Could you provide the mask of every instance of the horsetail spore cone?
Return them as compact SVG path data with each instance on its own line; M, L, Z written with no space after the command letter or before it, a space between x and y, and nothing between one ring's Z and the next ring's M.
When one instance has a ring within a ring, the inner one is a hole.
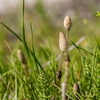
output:
M70 30L72 26L72 24L71 17L68 15L67 15L64 20L64 25L65 29Z
M67 45L67 42L66 37L64 33L60 31L59 36L59 44L60 50L64 52L65 51L66 51L68 43Z
M25 56L21 50L19 49L18 48L17 55L19 60L22 64L24 66L22 66L26 75L26 77L29 77L29 75L27 63Z
M26 64L26 60L24 55L22 51L19 49L18 48L17 55L19 60L24 64Z
M76 83L74 83L73 90L74 95L76 96L76 100L79 100L79 97L77 93L80 93L80 89L78 84Z

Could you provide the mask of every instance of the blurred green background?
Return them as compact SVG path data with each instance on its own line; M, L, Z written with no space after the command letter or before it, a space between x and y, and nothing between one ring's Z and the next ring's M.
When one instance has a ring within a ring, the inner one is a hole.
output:
M70 46L72 45L71 41L75 42L79 40L79 39L84 36L87 38L79 45L86 49L92 52L93 49L95 45L95 37L99 38L100 36L100 31L99 33L100 27L100 23L99 25L100 18L98 17L96 17L97 12L99 9L100 1L98 0L93 1L89 0L87 2L80 0L35 0L26 0L25 11L25 24L26 36L27 42L30 48L32 43L31 37L30 22L32 23L34 34L34 42L36 53L43 56L42 54L50 51L51 52L50 46L51 46L55 54L58 55L60 51L59 49L58 40L58 35L60 31L65 32L67 32L66 31L63 26L63 21L65 16L69 14L72 19L72 24L73 24L72 28L70 32L69 45ZM0 21L7 25L8 26L20 36L21 36L22 30L22 1L13 1L9 0L7 1L0 0L1 4L3 7L0 12ZM4 56L7 54L7 56L10 52L7 46L4 41L5 40L13 50L14 49L17 47L21 47L21 45L20 43L15 36L12 35L6 28L1 25L0 26L0 48L1 50L0 51L3 52ZM46 48L45 49L45 52L43 49L43 52L41 48ZM75 51L73 53L73 50L71 54L73 55ZM40 48L41 49L41 53L40 50Z

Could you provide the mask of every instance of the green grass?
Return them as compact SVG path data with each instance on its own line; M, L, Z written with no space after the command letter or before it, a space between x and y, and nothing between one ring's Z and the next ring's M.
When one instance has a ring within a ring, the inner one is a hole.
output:
M57 87L58 81L56 75L56 73L58 69L58 65L59 61L54 61L57 56L59 51L58 42L58 36L59 28L54 28L52 25L48 24L50 22L49 18L46 14L46 12L43 7L42 3L38 1L35 7L36 10L40 15L41 24L39 29L37 28L35 29L36 31L34 32L34 25L33 24L29 22L30 37L31 41L27 42L27 36L25 28L25 1L23 0L22 21L22 30L21 35L16 33L16 32L11 29L10 26L7 26L6 23L0 22L1 26L2 26L1 29L0 33L4 33L4 29L3 26L12 34L17 38L18 42L19 43L14 42L14 46L16 44L13 49L10 47L9 42L6 42L7 48L9 52L9 54L8 55L2 44L0 46L0 100L61 100L61 87ZM94 26L87 24L89 25L86 25L82 24L82 28L78 28L82 22L78 24L76 23L78 21L76 20L73 21L73 29L70 32L70 40L69 45L74 45L75 47L76 48L69 52L71 63L70 61L69 73L67 89L68 90L66 94L68 96L69 100L75 100L75 97L73 93L73 84L77 82L79 84L80 90L80 94L78 94L81 99L82 100L99 100L100 98L100 47L100 43L99 39L100 37L96 38L95 37L95 32L94 35L92 29L95 29L98 33L98 31L99 23L97 18L100 18L96 16L95 21L96 21L95 25L98 26L96 30L96 28L91 28ZM19 60L17 56L17 49L21 49L26 57L28 70L29 74L29 77L27 77L24 71L23 64ZM77 41L83 34L83 33L87 35L84 35L87 37L82 44L78 46L77 47L73 41ZM52 62L48 66L42 67L44 63L46 63L48 60ZM46 46L45 47L42 43L38 45L39 41L40 38ZM36 35L36 33L42 35L36 36L39 37L35 39ZM81 35L77 34L79 32L83 32ZM3 39L1 39L0 42L3 43ZM2 35L0 35L1 37L0 38L5 37ZM75 27L74 24L77 24ZM75 36L72 35L75 34ZM88 34L86 33L89 32ZM92 33L92 38L91 36ZM55 38L50 38L53 37Z

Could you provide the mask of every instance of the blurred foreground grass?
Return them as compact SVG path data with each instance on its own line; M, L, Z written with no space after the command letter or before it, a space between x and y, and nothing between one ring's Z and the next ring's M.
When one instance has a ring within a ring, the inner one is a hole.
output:
M17 11L15 16L11 15L11 14L3 18L3 23L6 25L16 33L18 34L23 41L23 43L22 43L3 26L1 24L0 35L0 100L54 100L61 100L61 93L60 89L56 86L57 82L56 75L57 70L59 61L55 62L54 59L58 56L60 52L58 44L58 37L59 31L61 31L65 32L64 28L63 27L63 18L60 16L56 16L60 23L61 24L57 25L59 23L52 21L52 16L47 13L43 4L39 1L37 1L31 14L28 10L29 9L25 9L25 26L26 37L24 37L25 33L24 34L24 29L21 28L23 24L22 23L22 15L18 13ZM74 83L76 82L79 84L81 92L80 95L81 100L99 100L100 98L100 83L99 79L100 67L100 43L99 45L100 39L99 41L100 36L99 29L100 25L99 24L100 18L96 17L96 13L93 18L91 20L77 16L73 19L72 20L73 25L69 35L70 37L69 42L69 46L73 45L71 41L75 42L79 40L81 37L85 36L86 38L79 46L85 49L93 54L94 55L90 55L87 51L79 50L76 48L69 52L71 61L70 68L70 73L68 81L68 90L66 94L68 95L69 99L69 100L73 100L75 99L72 88ZM17 50L20 49L25 53L27 63L22 63L18 60L17 55ZM49 65L42 69L42 65L46 63L48 60L51 61L50 65ZM29 73L29 78L25 73L25 69L24 65L26 66L27 64ZM31 28L30 23L31 21L32 26ZM29 46L30 50L28 48ZM3 41L5 40L6 42Z

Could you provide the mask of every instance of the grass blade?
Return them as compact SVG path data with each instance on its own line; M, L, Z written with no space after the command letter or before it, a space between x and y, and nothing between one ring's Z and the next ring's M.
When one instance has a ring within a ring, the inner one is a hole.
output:
M22 42L23 42L21 38L16 34L18 33L16 33L3 23L1 21L0 23L5 27L14 35Z
M80 49L88 53L93 56L93 53L90 52L78 46L72 41L71 41L76 48L80 51Z
M35 60L36 57L35 56L34 44L33 37L33 33L32 24L30 22L30 26L32 38L32 47L33 55L36 67L37 71L39 72L38 66Z

